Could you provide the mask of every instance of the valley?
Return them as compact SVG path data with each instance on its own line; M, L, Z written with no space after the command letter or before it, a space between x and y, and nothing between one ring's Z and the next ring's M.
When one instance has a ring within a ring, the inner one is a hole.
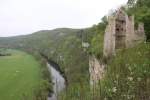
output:
M41 79L40 68L40 64L36 61L34 57L26 53L21 51L8 49L4 51L7 52L11 54L12 55L4 56L0 56L0 100L21 100L19 99L25 100L23 99L33 100L34 92L39 87Z

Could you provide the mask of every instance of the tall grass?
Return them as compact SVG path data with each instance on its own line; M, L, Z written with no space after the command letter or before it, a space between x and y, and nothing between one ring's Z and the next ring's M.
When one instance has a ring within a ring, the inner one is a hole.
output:
M100 80L99 84L91 86L90 87L89 82L84 82L86 83L72 85L67 89L60 95L60 100L150 100L150 43L142 43L135 47L127 49L122 49L118 50L116 56L111 59L112 60L107 61L108 65L106 69L106 73L103 79L101 80Z

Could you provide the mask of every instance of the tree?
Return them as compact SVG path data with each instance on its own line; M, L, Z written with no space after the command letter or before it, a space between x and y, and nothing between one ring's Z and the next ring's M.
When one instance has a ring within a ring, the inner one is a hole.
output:
M147 41L150 41L150 0L128 0L128 5L131 5L128 9L127 11L129 15L130 13L130 15L133 14L135 15L135 21L136 23L141 22L145 23L144 24L146 35Z

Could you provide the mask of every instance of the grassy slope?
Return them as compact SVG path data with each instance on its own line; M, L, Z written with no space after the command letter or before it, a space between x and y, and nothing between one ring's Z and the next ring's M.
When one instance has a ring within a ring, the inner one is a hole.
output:
M148 100L148 95L150 95L150 43L144 44L146 43L142 43L135 47L123 50L118 50L117 54L109 63L107 69L106 75L102 82L102 94L103 100L105 97L111 100L120 100L118 99L125 100L140 100L143 98L141 97L146 97Z
M106 69L106 73L104 79L100 81L100 84L95 89L90 92L90 89L88 84L80 84L80 86L75 86L67 91L67 93L62 94L61 98L66 98L62 100L78 100L82 99L89 100L142 100L143 96L145 99L146 100L148 100L148 96L150 96L150 43L142 43L132 48L118 50L116 56L112 59L108 61L108 65Z
M8 51L12 53L12 55L10 56L0 57L0 99L3 100L19 100L23 99L22 96L25 95L28 97L28 100L32 100L33 92L34 88L38 86L39 85L40 77L40 69L39 64L32 56L27 54L23 52L11 50Z

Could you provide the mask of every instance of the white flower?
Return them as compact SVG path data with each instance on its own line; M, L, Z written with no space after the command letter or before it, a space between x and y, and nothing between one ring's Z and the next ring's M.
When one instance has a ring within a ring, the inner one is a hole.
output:
M105 100L107 100L106 96L104 99Z
M128 96L127 94L127 99L129 100L130 98L129 94Z
M128 77L129 82L130 81L133 81L133 77Z
M113 91L115 93L117 90L116 86L115 88L114 86L112 89L112 93Z
M116 79L114 82L115 83L117 83Z
M127 68L131 71L132 70L130 66Z

